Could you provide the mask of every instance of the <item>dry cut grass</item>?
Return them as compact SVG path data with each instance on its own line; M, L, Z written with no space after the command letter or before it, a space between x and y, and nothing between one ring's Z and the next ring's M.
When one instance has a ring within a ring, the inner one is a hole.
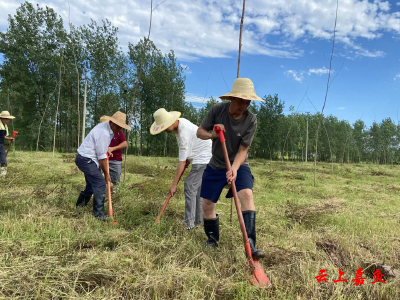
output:
M50 153L30 153L16 152L9 155L9 176L0 184L0 298L15 299L241 299L400 299L400 257L399 214L400 166L391 167L371 165L338 165L318 164L318 187L313 186L312 164L272 162L260 160L250 161L255 180L254 192L257 209L257 244L268 254L262 263L273 284L272 289L256 288L250 285L237 219L230 224L230 200L221 197L217 209L220 214L220 248L216 250L204 248L205 236L201 227L186 233L181 224L184 214L183 183L179 185L177 196L172 199L160 223L154 227L153 223L164 201L175 170L175 158L128 157L127 180L121 184L120 194L113 198L114 214L119 226L93 220L90 207L76 210L74 205L79 192L84 187L84 179L75 166L73 154L59 155L53 160ZM353 280L358 267L364 269L365 285L355 286ZM383 272L385 283L371 284L376 268ZM323 268L328 273L327 282L318 283L315 278ZM339 276L338 268L343 271L348 282L333 283Z

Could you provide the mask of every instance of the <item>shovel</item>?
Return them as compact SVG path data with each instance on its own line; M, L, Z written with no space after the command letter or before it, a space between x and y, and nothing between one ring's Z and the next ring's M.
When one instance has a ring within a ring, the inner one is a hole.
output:
M170 194L165 201L163 206L161 210L154 223L155 226L159 221L162 215L172 196ZM178 184L180 180L187 167L189 166L190 162L189 160L186 160L186 164L184 169L182 173L179 178L178 182Z
M255 286L262 287L267 287L271 286L271 283L258 260L252 258L250 243L247 234L244 222L239 203L235 182L231 182L231 188L235 204L237 215L239 220L240 228L242 232L243 240L244 244L249 266L251 267L253 273L250 278L251 283ZM227 150L223 131L217 126L214 127L215 131L219 133L220 140L227 169L227 171L231 171L231 165L229 159Z
M7 156L13 142L13 141L14 140L10 141L6 154L6 156ZM14 139L17 133L18 135L18 132L17 131L13 131L13 137Z
M111 192L111 183L112 182L108 181L107 182L108 197L109 213L110 219L112 220L114 225L117 225L118 223L117 221L113 220L113 211L112 207ZM108 174L109 172L109 155L107 151L107 164Z

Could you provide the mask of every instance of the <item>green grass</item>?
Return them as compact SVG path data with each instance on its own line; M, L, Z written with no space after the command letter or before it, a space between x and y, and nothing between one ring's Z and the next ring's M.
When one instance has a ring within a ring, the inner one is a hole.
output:
M400 299L400 278L385 276L386 283L371 284L377 263L400 269L399 199L400 183L400 167L381 166L365 164L342 165L318 164L317 187L313 186L313 164L273 162L253 159L250 163L255 180L254 193L257 210L257 246L268 254L262 264L273 285L270 289L255 288L248 281L248 271L238 223L235 216L230 225L230 200L222 197L216 209L220 216L220 248L216 250L204 248L206 238L202 227L186 233L181 223L184 213L183 182L179 184L177 196L171 200L159 224L153 227L154 221L162 206L175 171L176 158L128 157L127 176L120 189L120 194L113 198L114 217L120 224L116 226L95 220L91 214L91 204L85 209L76 210L75 205L79 192L84 188L84 179L75 166L73 154L57 154L55 159L48 153L13 152L9 154L7 178L0 184L0 298L15 299L33 298L40 299L78 298L87 299ZM360 267L365 269L366 284L354 287L352 280ZM316 279L320 269L326 269L328 282L318 283ZM338 276L338 269L344 270L347 283L332 283Z

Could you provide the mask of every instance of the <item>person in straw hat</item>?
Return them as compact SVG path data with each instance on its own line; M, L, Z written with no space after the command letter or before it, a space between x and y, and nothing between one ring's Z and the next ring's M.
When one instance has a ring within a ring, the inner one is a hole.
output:
M123 128L130 130L130 126L126 125L126 114L118 111L112 117L106 116L105 117L109 122L100 123L93 128L85 138L80 146L77 150L78 154L77 154L75 162L78 168L84 173L86 184L85 190L81 191L76 204L76 207L83 207L87 205L93 194L93 213L96 218L105 222L108 218L103 214L104 206L106 182L111 181L110 175L107 168L107 163L106 161L108 149L113 136L119 132ZM103 170L104 177L101 175Z
M111 182L113 183L112 190L112 194L117 194L118 187L120 180L122 161L122 149L128 146L125 135L121 129L118 133L114 135L108 148L109 158L109 167ZM108 122L107 116L103 116L100 118L100 122Z
M8 138L9 133L7 125L10 121L10 120L15 118L16 117L9 115L11 114L7 111L2 111L0 114L0 178L5 178L5 177L7 173L7 164L5 147L4 146L5 140L13 141L14 139L15 138L9 137Z
M254 178L249 167L248 152L257 128L257 118L248 110L251 100L264 101L256 95L252 81L247 78L237 78L234 82L231 92L219 97L224 100L230 100L230 102L215 104L208 113L202 122L197 132L197 137L204 140L212 139L212 157L204 172L202 180L201 197L203 197L204 225L204 229L208 239L206 243L207 246L217 247L219 239L219 218L215 211L215 206L225 185L235 182L241 204L241 208L246 230L250 243L253 258L257 259L265 257L265 252L256 249L256 236L255 223L256 211L253 198L253 189ZM225 130L226 144L229 157L232 166L232 170L228 172L225 164L222 147L220 142L218 133L214 130L215 125ZM226 198L233 197L231 189L227 193Z
M202 140L197 138L196 133L199 127L184 118L180 118L181 113L176 111L167 112L164 108L160 108L153 114L155 121L150 128L150 132L153 136L164 131L175 134L179 148L179 161L174 178L169 189L169 193L172 197L176 193L177 185L180 177L185 168L187 160L192 163L192 167L184 183L185 207L185 216L183 221L184 229L189 230L201 224L203 220L202 201L200 195L201 181L203 173L211 157L211 141Z

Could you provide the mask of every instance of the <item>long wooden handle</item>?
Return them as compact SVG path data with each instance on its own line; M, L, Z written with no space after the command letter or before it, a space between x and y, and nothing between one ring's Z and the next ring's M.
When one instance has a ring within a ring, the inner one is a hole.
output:
M244 244L247 255L250 262L253 266L253 263L250 244L247 234L242 213L240 208L239 203L235 182L231 182L231 188L235 204L237 214L239 221L240 227L242 234ZM222 130L217 126L215 126L215 132L216 130L219 134L220 139L226 166L228 172L232 169L227 150L226 145L224 134Z
M169 202L172 197L170 194L165 201L163 206L161 210L154 223L155 226L159 221L161 218L161 217ZM190 162L189 160L186 160L186 164L185 167L178 180L178 184L180 180L188 166L189 166Z
M12 140L9 144L6 154L7 157L8 154L10 149L13 142Z
M6 154L7 157L9 152L9 151L13 142L13 139L9 144ZM18 135L18 132L17 131L13 131L13 137L14 139L17 133Z
M108 197L109 213L110 218L113 219L113 211L112 207L111 192L111 182L109 181L107 181ZM110 174L109 163L109 155L107 152L107 166L108 174Z

